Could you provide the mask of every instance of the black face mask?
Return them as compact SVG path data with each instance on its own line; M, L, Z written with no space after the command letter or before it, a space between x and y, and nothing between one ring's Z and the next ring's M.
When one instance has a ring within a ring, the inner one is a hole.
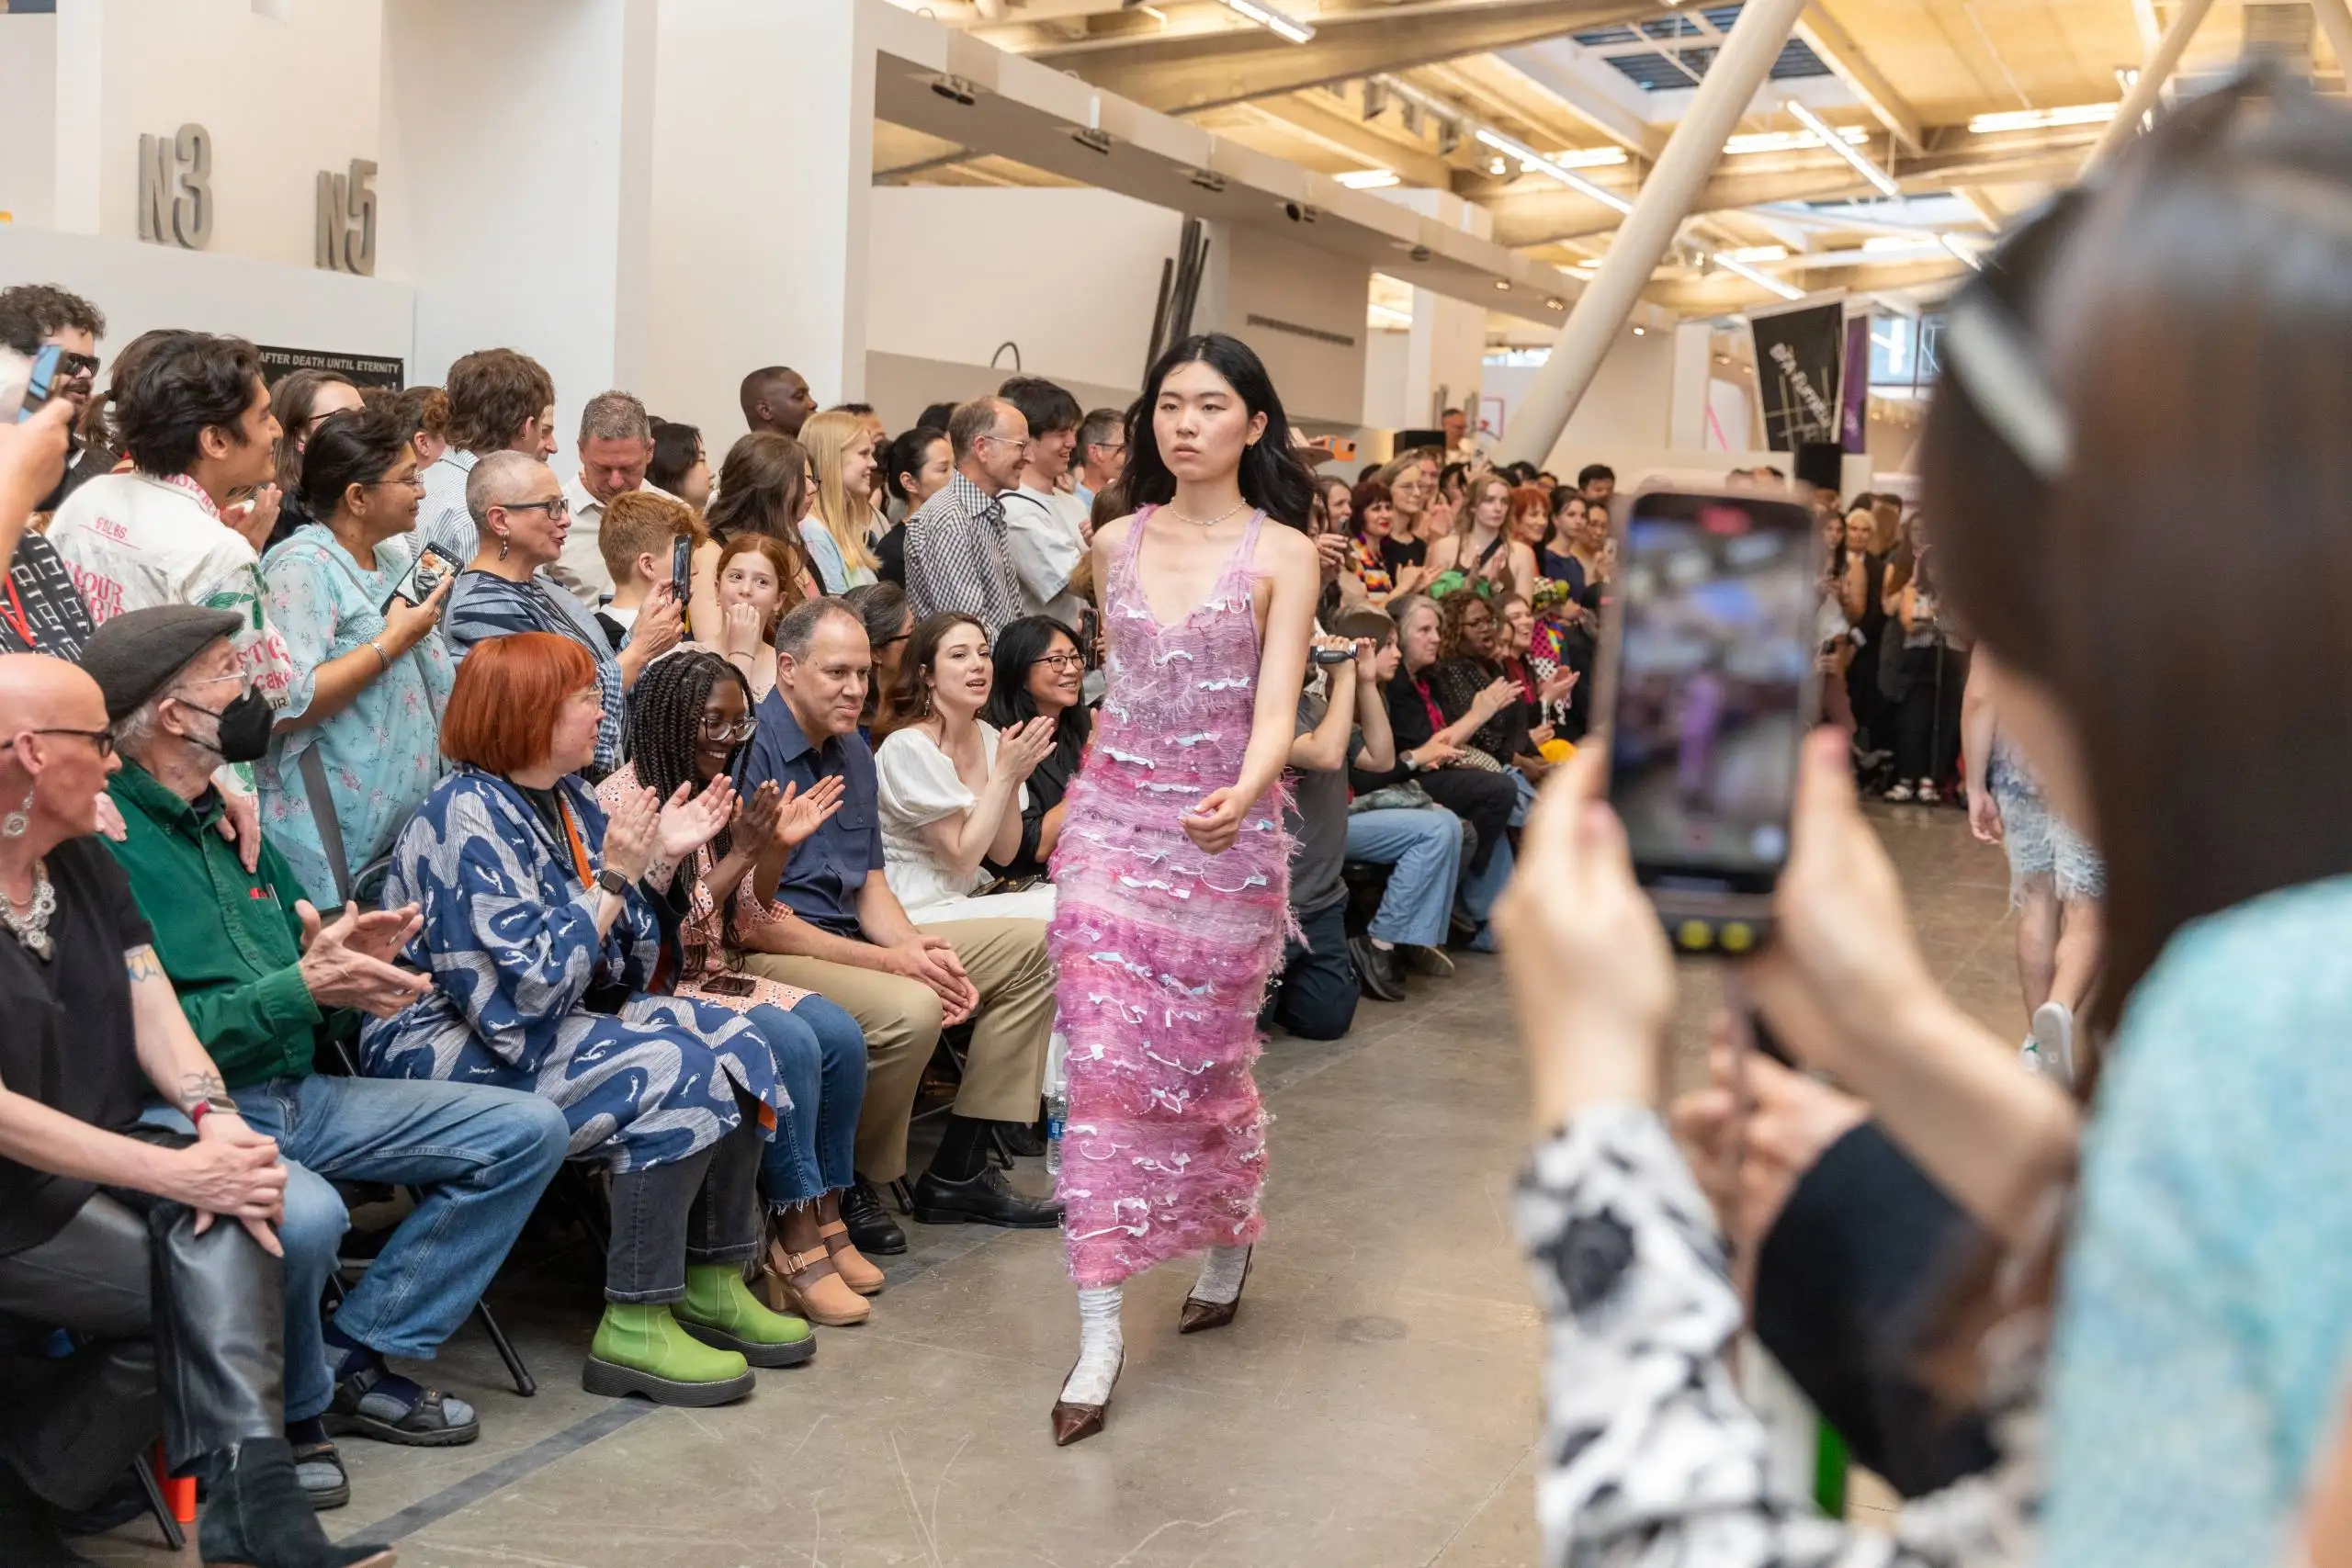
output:
M252 762L266 755L276 712L259 690L249 689L220 711L184 702L183 705L216 718L216 740L213 747L226 763Z

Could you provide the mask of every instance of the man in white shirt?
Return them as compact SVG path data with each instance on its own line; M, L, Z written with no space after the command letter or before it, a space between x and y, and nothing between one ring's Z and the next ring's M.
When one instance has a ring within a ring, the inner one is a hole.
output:
M478 551L478 536L465 500L466 481L479 457L498 450L514 450L545 462L558 450L553 435L555 394L550 375L535 359L512 350L501 348L469 353L451 365L445 386L450 407L447 428L447 450L421 475L425 488L414 533L421 544L435 547L461 569Z
M559 559L548 569L549 574L592 613L612 597L616 586L605 564L599 541L605 507L616 495L641 489L659 494L668 494L645 481L653 449L651 423L643 402L628 391L615 389L599 394L583 407L578 443L580 471L563 486L572 522Z
M132 471L100 475L78 489L61 505L47 536L83 594L95 626L130 610L184 604L233 611L243 625L232 639L243 671L273 706L284 706L297 681L292 656L268 620L256 547L223 519L230 503L275 479L275 449L280 434L255 348L243 339L176 331L145 347L120 394L116 412Z
M1062 387L1039 378L1017 376L1003 383L999 395L1021 410L1028 424L1029 441L1018 487L1001 495L1009 552L1028 614L1046 614L1075 626L1086 604L1084 594L1070 590L1071 579L1086 558L1089 508L1063 486L1076 444L1081 411L1075 398Z
M1118 483L1126 470L1125 414L1116 408L1101 408L1088 412L1079 428L1074 454L1075 495L1091 514L1093 500L1098 493Z

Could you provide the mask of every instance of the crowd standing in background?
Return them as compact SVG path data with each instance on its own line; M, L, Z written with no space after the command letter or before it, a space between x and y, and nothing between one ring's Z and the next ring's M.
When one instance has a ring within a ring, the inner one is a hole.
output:
M1954 304L1923 450L1922 504L1818 492L1820 731L1807 745L1772 951L1747 976L1756 1007L1807 1075L1741 1049L1744 1020L1718 1020L1705 1083L1668 1107L1657 1065L1676 981L1604 795L1592 689L1625 500L1611 469L1495 468L1453 410L1442 440L1348 475L1319 471L1254 353L1217 333L1172 346L1124 412L1025 374L898 432L776 365L742 378L743 434L719 453L621 388L594 391L559 466L553 380L526 352L489 347L397 393L306 369L268 384L251 344L194 330L146 333L105 362L102 311L53 286L0 289L0 344L61 351L61 394L0 436L0 991L18 1025L0 1040L0 1318L40 1327L38 1392L0 1432L0 1540L33 1568L76 1563L60 1518L100 1503L150 1443L208 1486L201 1553L261 1568L389 1564L386 1548L328 1543L314 1516L351 1497L339 1439L439 1447L477 1441L487 1417L421 1374L480 1303L532 1213L592 1215L605 1295L580 1375L590 1393L717 1406L873 1316L914 1220L1064 1233L1080 1334L1048 1422L1057 1445L1102 1434L1125 1358L1125 1281L1198 1253L1180 1332L1232 1323L1261 1235L1266 1122L1251 1069L1268 1030L1319 1040L1501 948L1532 1065L1536 1151L1519 1196L1551 1353L1538 1504L1550 1562L2283 1563L2336 1438L2352 1321L2336 919L2342 901L2334 472L2278 457L2336 440L2335 339L2352 131L2293 90L2240 85L2200 97L2150 133L2114 176L2016 232ZM2010 863L2029 1066L1928 978L1872 811L1955 804ZM1778 1494L1724 1352L1746 1323L1908 1503L1892 1538L1864 1538ZM413 1201L357 1282L330 1291L348 1215L336 1179L399 1185ZM2199 548L2215 493L2247 536L2222 562ZM910 1126L930 1105L939 1136L918 1173Z

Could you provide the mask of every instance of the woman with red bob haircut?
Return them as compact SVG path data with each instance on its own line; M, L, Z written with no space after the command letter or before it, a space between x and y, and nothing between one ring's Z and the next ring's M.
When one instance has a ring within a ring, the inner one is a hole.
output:
M639 886L653 858L688 860L730 819L734 791L723 775L694 797L684 784L665 802L645 790L622 794L609 818L579 773L594 761L603 702L594 659L573 640L549 633L522 633L480 642L460 664L444 717L442 749L456 765L399 836L384 898L420 906L424 927L401 956L436 987L399 1016L368 1023L361 1045L369 1076L484 1083L537 1092L560 1107L572 1129L570 1156L603 1165L612 1175L605 1309L582 1375L587 1391L695 1406L726 1403L752 1392L752 1367L794 1365L814 1351L808 1324L772 1313L746 1289L742 1272L760 1249L756 1186L763 1143L787 1105L764 1037L743 1017L714 1003L648 993L661 943L653 899Z

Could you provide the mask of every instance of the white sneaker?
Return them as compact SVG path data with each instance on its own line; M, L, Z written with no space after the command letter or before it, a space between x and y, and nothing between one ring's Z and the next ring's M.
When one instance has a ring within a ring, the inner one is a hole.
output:
M2044 1004L2034 1012L2029 1049L2032 1050L2042 1071L2062 1086L2071 1087L2075 1079L2074 1020L2070 1009L2054 1001Z
M1883 793L1883 799L1890 803L1910 803L1914 797L1913 790L1907 783L1898 782Z

